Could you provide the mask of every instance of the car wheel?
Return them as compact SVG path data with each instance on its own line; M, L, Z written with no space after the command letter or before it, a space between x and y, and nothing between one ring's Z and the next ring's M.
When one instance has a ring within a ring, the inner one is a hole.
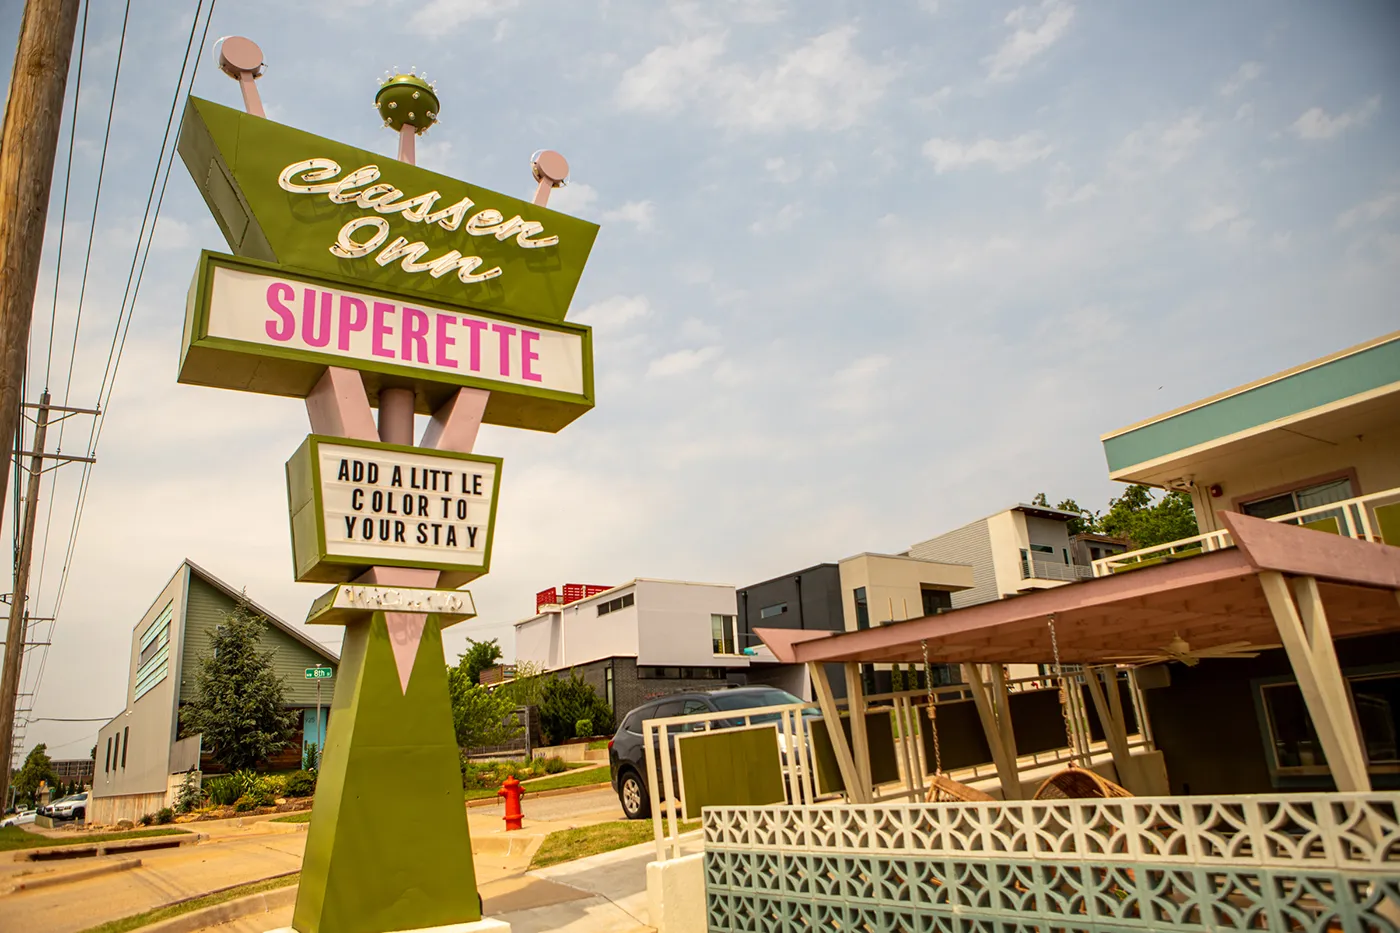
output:
M76 820L85 820L85 808L76 808L73 812L73 818Z
M649 797L644 784L636 772L630 770L623 773L619 781L618 795L623 812L627 819L632 820L648 818L651 814Z

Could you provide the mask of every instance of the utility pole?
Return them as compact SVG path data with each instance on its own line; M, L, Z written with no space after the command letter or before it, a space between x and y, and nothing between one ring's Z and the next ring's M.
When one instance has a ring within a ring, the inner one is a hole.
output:
M28 581L31 565L34 531L38 514L37 503L43 471L42 467L48 422L50 396L47 391L42 395L38 413L24 508L20 548L11 603L3 670L0 674L0 788L0 800L6 799L10 788L15 714L27 636L28 614L26 610Z
M17 437L31 321L66 85L81 0L26 0L0 139L0 444L9 445ZM0 518L8 488L8 471L0 471ZM3 760L4 783L0 785L0 801L8 784L10 763L8 753ZM9 729L5 728L5 742L8 749Z

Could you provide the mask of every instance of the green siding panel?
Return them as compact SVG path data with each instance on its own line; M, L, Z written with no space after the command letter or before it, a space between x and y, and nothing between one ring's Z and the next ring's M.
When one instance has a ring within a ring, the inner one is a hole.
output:
M785 803L786 799L776 726L687 735L678 738L677 745L685 793L685 818L699 818L702 808L716 806L760 806Z
M1381 387L1400 381L1400 338L1355 353L1153 423L1103 441L1109 471L1117 471Z
M866 713L867 744L869 748L872 781L875 786L899 780L900 776L896 755L891 714L887 709ZM815 764L816 786L819 794L843 792L845 788L833 746L824 720L812 720L810 726L811 740L810 747ZM851 741L851 729L849 717L843 716L840 722L849 748Z
M189 701L193 695L200 658L211 651L211 635L226 613L234 609L234 600L192 573L187 601L179 699L182 704ZM262 640L265 648L274 651L272 665L284 684L284 695L288 704L295 706L314 706L316 702L316 683L304 677L305 668L326 665L337 669L338 663L330 656L315 651L269 623L265 629ZM321 681L322 704L329 705L334 692L336 677Z

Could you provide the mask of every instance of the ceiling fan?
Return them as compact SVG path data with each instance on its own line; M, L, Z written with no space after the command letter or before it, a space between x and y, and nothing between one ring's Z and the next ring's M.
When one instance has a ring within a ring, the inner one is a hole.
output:
M1217 646L1192 650L1188 642L1175 633L1172 640L1155 652L1134 655L1112 656L1104 659L1134 666L1141 666L1176 661L1189 666L1196 666L1202 659L1241 659L1257 657L1260 651L1272 648L1278 645L1256 645L1246 641L1233 642Z

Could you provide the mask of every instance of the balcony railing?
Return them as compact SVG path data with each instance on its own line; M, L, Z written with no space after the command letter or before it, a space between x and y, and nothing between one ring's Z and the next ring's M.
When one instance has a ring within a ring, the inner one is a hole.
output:
M1377 543L1386 543L1381 526L1383 522L1377 516L1377 509L1400 504L1400 487L1321 505L1270 518L1271 521L1307 526ZM1092 562L1093 576L1098 577L1166 562L1193 557L1203 553L1235 546L1227 530L1222 529L1167 543L1114 555ZM1400 514L1390 520L1400 525ZM1398 529L1389 531L1393 537Z
M1024 557L1021 561L1022 579L1032 579L1067 582L1074 582L1091 578L1095 575L1091 567Z

